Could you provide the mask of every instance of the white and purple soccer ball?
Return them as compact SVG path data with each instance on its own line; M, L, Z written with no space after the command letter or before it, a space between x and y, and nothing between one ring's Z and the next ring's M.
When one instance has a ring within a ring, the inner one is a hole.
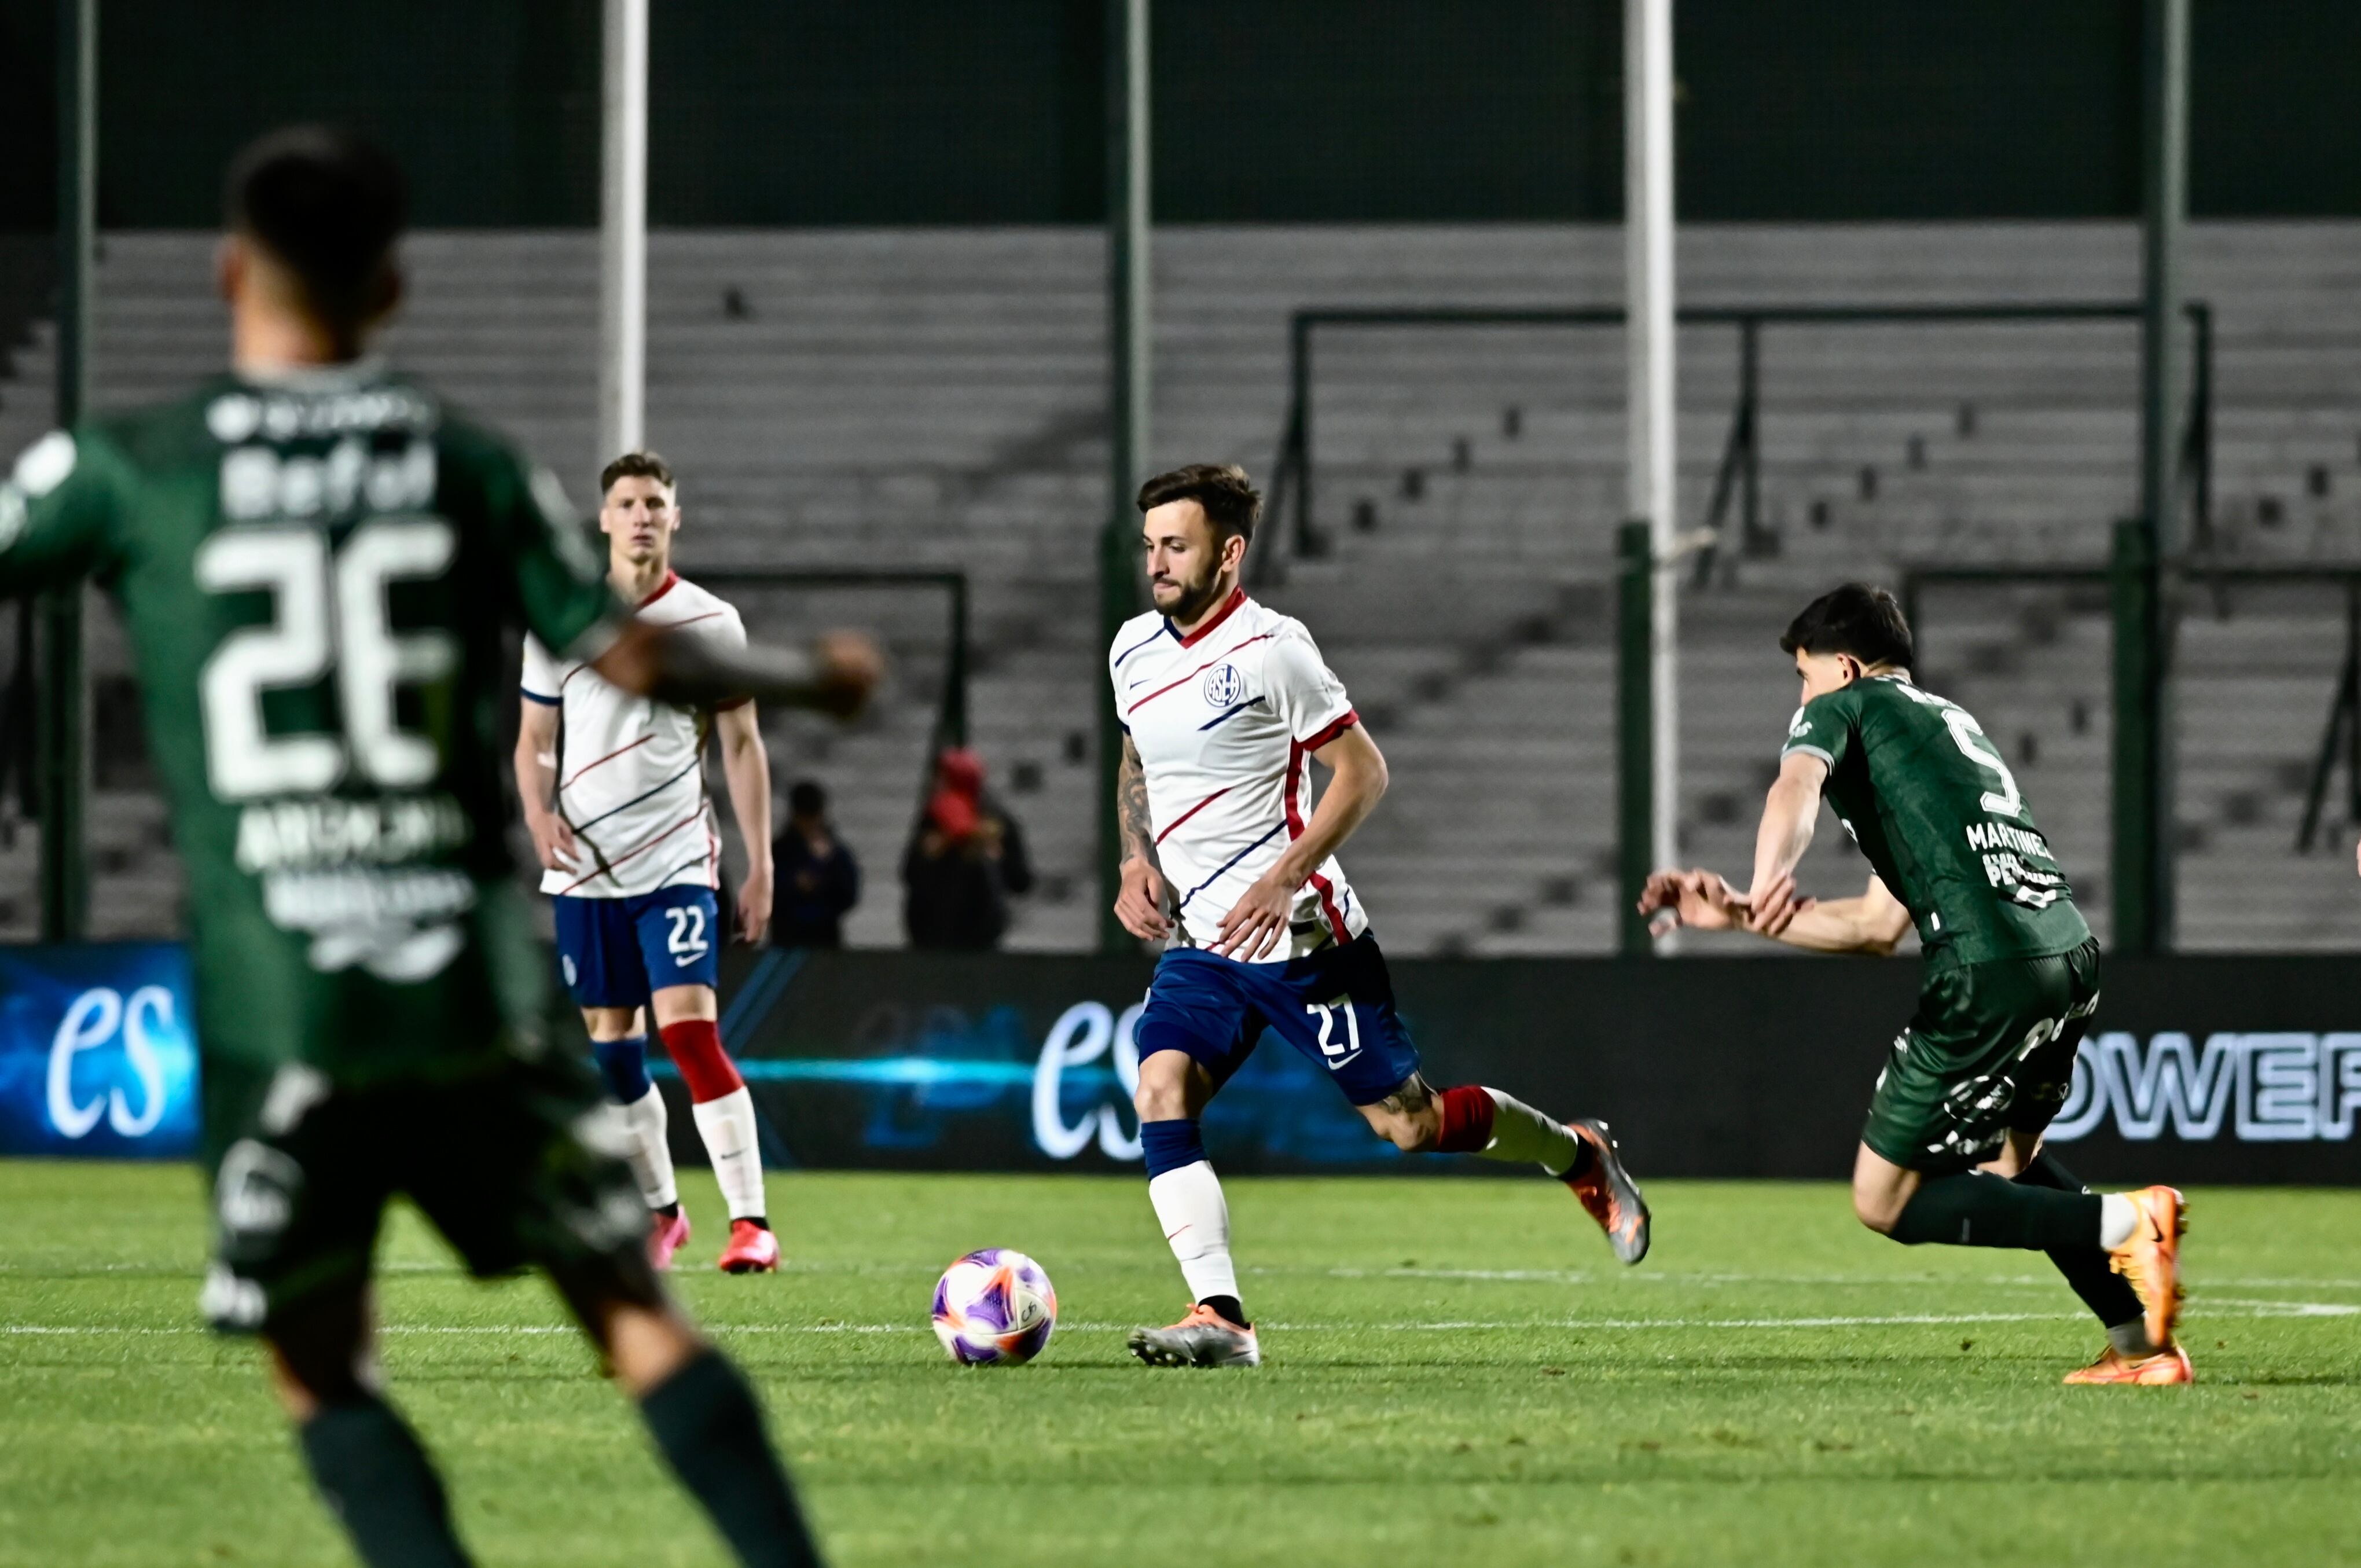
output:
M956 1259L940 1278L933 1295L932 1321L939 1339L952 1360L962 1365L1024 1364L1041 1353L1052 1336L1057 1312L1056 1293L1045 1271L1029 1256L1007 1248L984 1248Z

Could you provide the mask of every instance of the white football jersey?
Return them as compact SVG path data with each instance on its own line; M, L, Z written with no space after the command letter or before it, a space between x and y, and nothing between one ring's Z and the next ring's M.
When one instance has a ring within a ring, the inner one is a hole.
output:
M528 634L523 643L522 698L561 709L557 809L573 828L578 851L572 870L544 872L541 888L546 894L604 898L633 896L676 885L719 887L719 829L705 788L702 764L708 712L631 696L609 683L582 661L559 659ZM746 641L741 620L732 606L673 573L635 611L642 620L742 648Z
M1149 613L1126 622L1109 652L1116 710L1141 759L1158 857L1178 908L1178 940L1195 947L1211 943L1234 901L1273 865L1311 817L1310 755L1357 720L1342 683L1328 670L1304 626L1248 598L1241 587L1214 617L1184 639L1162 614ZM1260 961L1279 962L1362 934L1368 923L1334 856L1322 862L1297 895L1288 938Z

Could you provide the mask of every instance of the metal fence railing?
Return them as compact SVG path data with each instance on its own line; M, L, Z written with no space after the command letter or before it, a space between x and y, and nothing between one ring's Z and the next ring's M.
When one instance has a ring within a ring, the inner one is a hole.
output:
M2203 592L2225 609L2228 591L2238 587L2334 585L2343 595L2344 645L2335 683L2305 789L2303 813L2291 849L2305 854L2318 847L2335 773L2340 764L2347 771L2346 806L2348 820L2361 824L2361 565L2212 564L2191 562L2184 568L2181 600ZM2111 587L2120 569L2102 565L2070 565L1992 564L1916 567L1905 573L1899 593L1906 619L1915 629L1923 626L1920 611L1925 589L1939 586L2048 586ZM2178 630L2181 617L2169 617L2168 629Z
M1734 525L1738 550L1749 555L1776 550L1777 535L1763 520L1761 499L1762 367L1764 332L1776 327L2140 321L2139 301L1962 303L1894 305L1697 306L1677 311L1680 324L1735 327L1739 349L1733 409L1703 528L1714 542L1698 554L1698 580L1711 573L1716 551L1728 548ZM1359 330L1521 327L1572 330L1620 329L1626 318L1622 306L1572 308L1421 307L1302 309L1291 313L1289 343L1289 408L1274 465L1268 528L1301 558L1323 554L1328 543L1316 517L1315 345L1322 334ZM2209 302L2192 300L2183 307L2191 327L2191 378L2180 455L2191 541L2201 550L2210 543L2213 483L2213 312Z

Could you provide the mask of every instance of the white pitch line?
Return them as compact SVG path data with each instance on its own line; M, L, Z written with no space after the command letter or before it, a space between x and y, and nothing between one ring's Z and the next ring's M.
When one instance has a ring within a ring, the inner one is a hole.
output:
M2055 1288L2060 1281L2054 1274L1947 1278L1882 1276L1727 1273L1715 1272L1507 1269L1453 1269L1404 1266L1378 1269L1340 1267L1311 1271L1277 1268L1251 1268L1245 1272L1277 1276L1311 1273L1335 1278L1375 1279L1396 1278L1476 1282L1587 1284L1612 1281L1620 1284L1800 1285L1888 1288L1929 1287L1945 1288L2013 1287ZM2207 1279L2199 1288L2361 1289L2361 1279L2255 1277Z
M1859 1327L1958 1326L1987 1323L2080 1321L2081 1313L2053 1312L1852 1315L1782 1318L1637 1318L1498 1321L1470 1320L1395 1322L1271 1322L1275 1332L1385 1332L1649 1331L1674 1330L1752 1331ZM2361 1305L2213 1298L2194 1317L2274 1318L2361 1316ZM925 1323L808 1323L744 1324L709 1323L703 1326L718 1334L913 1334L929 1332ZM31 1336L180 1336L207 1332L200 1327L0 1324L0 1334ZM571 1335L580 1332L572 1325L393 1325L380 1328L383 1334L453 1336ZM1071 1322L1059 1325L1062 1332L1124 1332L1137 1324Z

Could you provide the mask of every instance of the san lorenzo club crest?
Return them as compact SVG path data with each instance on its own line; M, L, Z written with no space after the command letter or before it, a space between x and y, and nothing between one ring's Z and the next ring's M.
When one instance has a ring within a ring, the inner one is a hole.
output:
M1202 684L1202 696L1208 706L1217 708L1226 708L1240 701L1245 685L1243 677L1234 665L1224 663L1208 672Z

